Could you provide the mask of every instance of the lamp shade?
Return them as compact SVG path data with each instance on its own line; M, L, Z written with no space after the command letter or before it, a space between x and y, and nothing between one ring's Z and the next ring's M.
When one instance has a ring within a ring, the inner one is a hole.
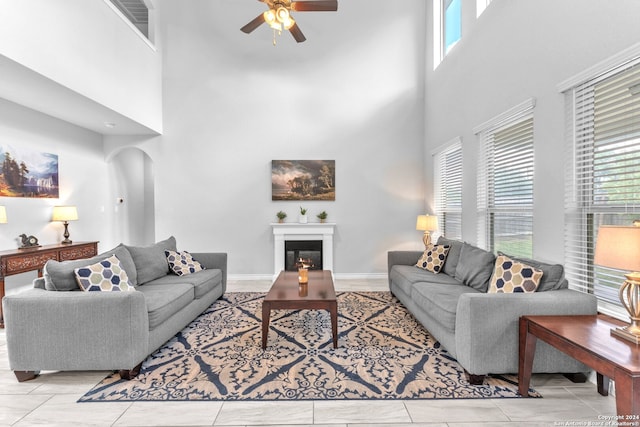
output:
M429 231L434 231L438 229L438 224L436 216L426 215L418 215L416 223L416 230Z
M598 233L594 258L594 264L606 267L635 272L640 272L640 227L636 226L600 226Z
M52 216L52 221L69 221L78 220L78 215L76 206L54 206Z
M0 206L0 223L7 223L7 215L5 206Z

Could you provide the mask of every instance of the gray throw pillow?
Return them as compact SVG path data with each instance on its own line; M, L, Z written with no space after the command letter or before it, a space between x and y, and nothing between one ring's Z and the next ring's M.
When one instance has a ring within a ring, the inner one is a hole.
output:
M523 263L543 271L543 275L539 284L535 292L541 292L545 291L563 289L568 288L568 282L564 276L564 267L560 264L550 264L530 259L517 257L506 254L503 254L515 260Z
M450 247L444 266L442 271L449 276L454 277L459 260L463 242L456 240L448 239L443 236L440 236L437 241L437 245L445 245Z
M169 267L165 254L165 250L173 251L177 251L175 237L172 236L167 239L149 246L141 247L123 245L130 253L137 270L137 284L143 284L164 276L169 273Z
M490 279L494 269L495 257L493 253L487 251L471 245L467 243L463 243L458 264L456 268L455 278L467 285L481 292L487 292Z
M43 273L45 285L45 289L51 291L75 291L80 290L74 271L75 269L85 267L97 263L106 259L115 254L120 261L122 267L130 278L130 284L135 285L136 269L133 260L129 252L121 244L117 247L91 258L60 262L53 260L48 260L43 269Z

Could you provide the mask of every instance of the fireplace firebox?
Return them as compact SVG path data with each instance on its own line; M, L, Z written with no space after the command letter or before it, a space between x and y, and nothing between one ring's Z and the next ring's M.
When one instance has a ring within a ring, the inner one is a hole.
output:
M288 271L296 271L301 263L303 264L311 270L322 270L323 266L322 265L323 256L322 252L323 244L322 240L290 240L284 242L285 270Z

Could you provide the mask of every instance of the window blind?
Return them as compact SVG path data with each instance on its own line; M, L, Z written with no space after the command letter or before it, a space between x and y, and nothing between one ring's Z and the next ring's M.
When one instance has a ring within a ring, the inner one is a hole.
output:
M497 124L488 126L479 132L480 142L480 150L478 176L478 241L480 246L494 252L500 251L514 256L533 257L533 186L534 164L533 129L533 103L522 109L501 120Z
M624 280L623 271L593 265L593 258L599 225L631 225L634 219L640 218L640 58L598 76L565 92L568 158L565 198L565 264L566 274L572 288L595 294L599 301L599 310L623 318L627 317L619 302L618 289Z
M435 209L441 233L448 238L462 240L462 142L458 139L441 150L434 155L434 183Z

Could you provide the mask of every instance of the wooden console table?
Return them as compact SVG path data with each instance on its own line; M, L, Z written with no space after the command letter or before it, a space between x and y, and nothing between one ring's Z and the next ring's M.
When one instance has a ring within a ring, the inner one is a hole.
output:
M45 264L49 260L64 261L91 257L97 255L97 249L98 241L93 242L82 242L67 244L61 244L47 245L35 248L0 251L0 303L5 294L5 277L21 273L38 270L38 277L42 277L42 270ZM0 305L0 328L4 328L4 321L1 302Z
M597 372L597 388L600 395L608 396L609 379L613 379L615 383L617 416L620 422L625 421L635 422L640 421L640 346L610 335L610 330L624 325L624 323L605 315L576 315L574 316L524 316L520 318L519 351L519 370L518 374L519 392L523 397L528 397L528 393L537 338L540 339L593 369Z

